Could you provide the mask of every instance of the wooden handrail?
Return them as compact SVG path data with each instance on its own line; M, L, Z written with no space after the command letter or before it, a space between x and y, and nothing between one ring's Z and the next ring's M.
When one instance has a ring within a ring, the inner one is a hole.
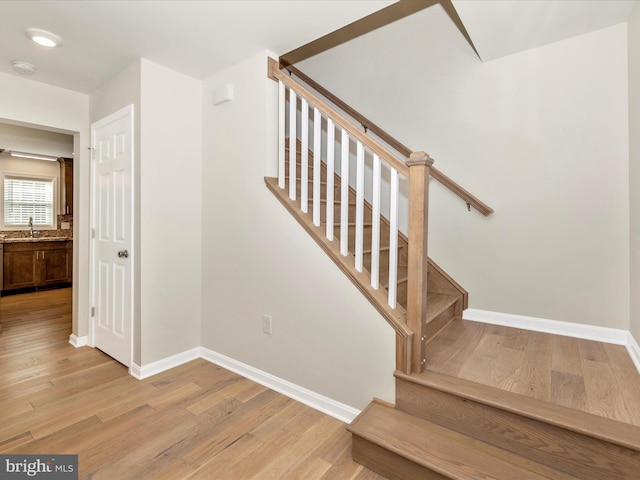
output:
M282 81L284 85L293 90L327 117L331 118L335 124L347 131L350 135L365 145L389 165L405 177L409 177L409 169L405 162L396 156L380 143L357 128L345 117L305 87L294 81L290 77L280 70L278 61L269 57L268 72L269 78L276 81Z
M361 124L365 130L369 130L382 140L404 156L408 159L413 151L393 137L377 125L361 114L335 95L295 67L291 65L280 66L300 78L300 79ZM435 167L430 167L430 175L443 185L465 201L468 205L473 207L485 216L494 212L493 209L481 201Z

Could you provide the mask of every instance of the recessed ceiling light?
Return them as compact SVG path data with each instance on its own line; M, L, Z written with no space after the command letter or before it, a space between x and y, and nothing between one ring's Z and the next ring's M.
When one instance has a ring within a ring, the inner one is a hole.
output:
M62 39L58 36L52 33L45 30L33 28L29 28L26 31L26 36L39 45L51 48L61 46L63 43Z
M24 61L15 60L11 62L14 71L18 73L24 75L34 75L36 70L34 65Z

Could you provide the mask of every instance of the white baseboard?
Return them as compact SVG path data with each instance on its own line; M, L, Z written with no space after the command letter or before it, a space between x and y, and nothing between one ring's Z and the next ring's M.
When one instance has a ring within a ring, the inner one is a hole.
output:
M625 330L560 321L510 314L473 309L466 309L463 314L463 319L491 324L524 329L534 331L578 338L625 346L635 366L640 374L640 347L629 331Z
M625 330L594 326L547 319L473 309L466 309L463 314L463 319L468 320L540 332L566 336L609 343L620 345L626 345L629 332Z
M196 359L200 358L200 348L195 348L142 366L133 363L128 372L135 378L141 380L152 376Z
M201 358L215 364L313 408L345 423L349 423L361 412L359 410L265 372L204 347L200 347L142 366L133 363L129 370L130 375L137 379L141 380L152 376L196 359Z
M626 348L635 366L640 374L640 347L634 337L629 332L627 339Z
M71 334L69 338L69 343L76 348L89 345L88 344L88 336L83 336L79 337L74 334Z
M204 347L201 347L201 354L202 358L251 380L339 420L345 423L349 423L361 412L359 410L292 383L243 363Z

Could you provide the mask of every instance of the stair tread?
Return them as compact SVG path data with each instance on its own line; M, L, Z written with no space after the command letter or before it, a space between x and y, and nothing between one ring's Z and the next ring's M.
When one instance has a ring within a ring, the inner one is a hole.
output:
M427 292L427 319L434 318L446 310L457 301L460 297L458 296L447 294L431 292Z
M491 387L463 379L437 372L426 370L419 375L407 375L398 371L394 372L397 378L449 393L496 408L601 440L640 452L640 427L581 411L553 404L515 393Z
M544 479L565 480L577 478L467 436L398 410L375 400L356 418L348 428L351 433L413 462L448 478L474 480L517 478L524 479Z

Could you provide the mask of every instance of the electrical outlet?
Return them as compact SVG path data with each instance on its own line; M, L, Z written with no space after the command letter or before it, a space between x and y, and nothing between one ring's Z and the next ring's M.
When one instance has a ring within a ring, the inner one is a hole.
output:
M262 319L263 333L267 334L271 334L272 332L272 317L269 315L263 315Z
M70 229L70 222L61 222L61 229L66 230Z

